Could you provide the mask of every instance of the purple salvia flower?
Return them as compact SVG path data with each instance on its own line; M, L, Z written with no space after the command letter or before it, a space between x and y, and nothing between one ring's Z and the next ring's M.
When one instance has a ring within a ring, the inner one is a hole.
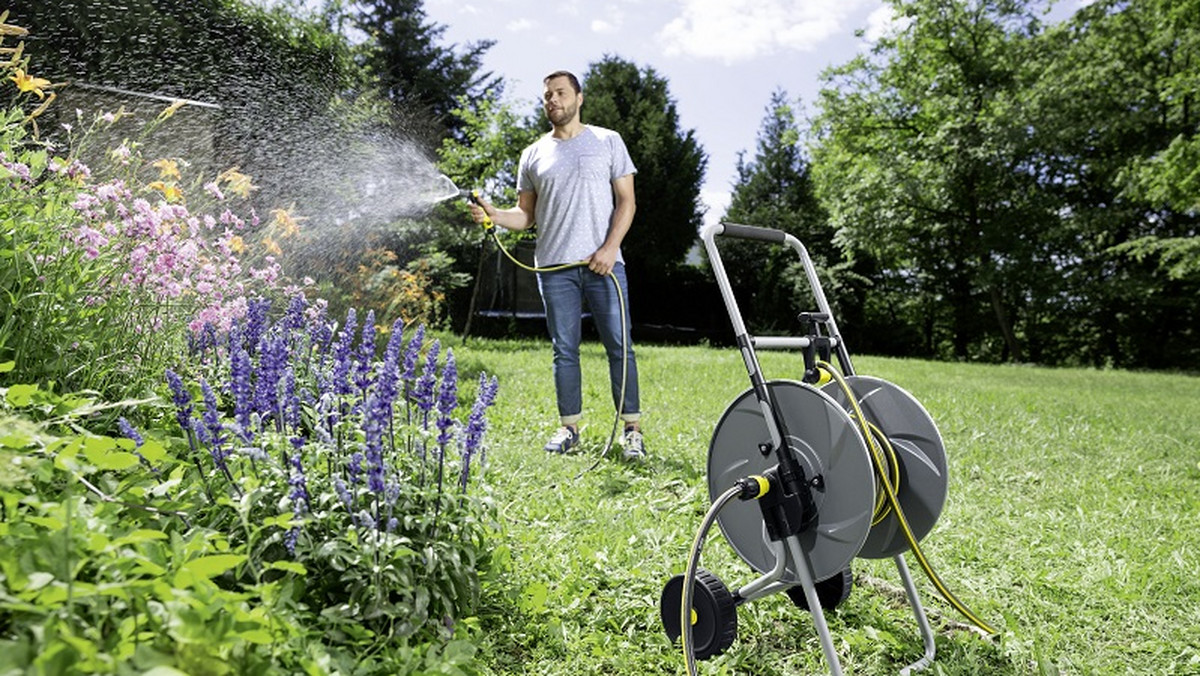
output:
M259 298L250 301L247 309L245 330L245 338L248 349L254 349L260 346L260 340L266 331L268 324L268 317L271 301L264 298Z
M226 462L229 452L224 449L224 445L227 440L223 433L224 427L221 422L215 393L207 381L201 378L201 386L205 407L202 417L203 426L207 434L206 439L210 446L210 454L216 467L222 471L226 476L230 475Z
M436 380L436 370L437 360L440 349L440 341L435 339L430 345L422 374L416 385L413 395L417 406L426 416L426 428L428 423L427 416L434 406L434 387Z
M361 452L354 452L351 456L347 466L347 473L352 485L356 485L360 483L363 470L362 464L365 458Z
M371 372L375 357L375 341L376 337L375 316L374 310L369 310L363 324L361 338L359 345L357 367L355 371L355 385L361 397L365 400L367 396L367 392L372 382Z
M334 349L333 378L332 376L334 392L339 395L349 395L352 391L349 376L353 362L352 350L356 325L356 316L354 308L350 308Z
M380 404L378 395L372 394L368 398L365 404L365 411L363 426L365 435L364 448L367 465L367 482L368 490L377 495L381 495L384 490L383 443L382 436L386 423L384 407Z
M264 335L260 341L258 369L255 392L255 407L264 422L269 416L274 419L277 431L282 432L283 424L279 394L279 388L289 360L289 353L287 341L283 334L276 333Z
M297 387L297 383L294 368L290 365L286 365L281 381L282 392L280 402L283 409L283 419L286 427L291 429L294 434L300 434L301 414L301 402Z
M282 320L282 326L290 331L297 331L305 327L305 312L307 308L307 300L303 293L297 293L290 299L289 306Z
M308 511L309 501L309 495L307 489L307 481L300 453L296 452L291 455L289 460L292 470L289 480L291 488L289 496L294 506L295 514L302 514Z
M122 435L131 440L135 443L135 448L139 448L144 444L144 439L140 433L129 423L127 419L123 417L118 417L118 427Z
M353 496L345 483L340 476L334 479L334 487L339 497L347 509L351 508L353 500Z
M494 402L499 383L494 376L490 382L486 378L486 374L481 373L479 387L476 400L469 415L464 437L462 456L462 467L459 482L460 491L465 492L469 478L471 461L475 454L481 450L482 440L487 427L486 411Z
M316 310L309 322L311 344L320 358L319 363L323 363L324 357L330 347L334 333L332 325L327 316L327 309L325 304L315 306Z
M300 532L299 526L294 526L284 535L284 545L290 555L294 556Z
M399 319L393 323L388 343L385 350L384 361L377 378L376 392L380 395L381 401L388 403L390 412L390 406L397 398L400 375L399 368L401 336L403 329L403 321Z
M166 379L172 394L172 400L176 408L176 419L182 429L186 432L191 431L191 418L193 409L191 395L184 385L179 375L169 368L165 372Z
M403 361L401 375L402 380L406 383L411 383L414 377L416 365L426 332L426 328L423 323L415 331L408 344Z
M438 414L436 426L439 431L437 441L440 447L444 448L449 442L452 436L451 430L454 422L452 416L457 404L457 394L458 376L456 363L452 349L448 349L442 373L441 383L436 404Z
M251 413L253 406L252 366L250 356L240 339L231 340L231 389L234 401L234 418L239 436L244 443L250 443L253 438L253 431L251 425Z

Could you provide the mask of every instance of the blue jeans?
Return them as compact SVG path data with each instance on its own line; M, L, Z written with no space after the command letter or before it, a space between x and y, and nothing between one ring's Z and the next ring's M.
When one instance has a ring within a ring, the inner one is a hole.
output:
M619 409L620 417L628 423L638 420L640 413L637 366L629 331L627 310L623 332L620 298L628 305L628 285L623 264L619 263L612 270L620 285L621 297L617 293L611 276L600 276L581 266L550 272L538 272L538 282L546 313L548 328L553 348L553 367L558 411L563 425L575 424L581 419L582 409L580 351L583 305L585 299L607 354L614 406L618 405L621 396L623 349L627 357L624 400Z

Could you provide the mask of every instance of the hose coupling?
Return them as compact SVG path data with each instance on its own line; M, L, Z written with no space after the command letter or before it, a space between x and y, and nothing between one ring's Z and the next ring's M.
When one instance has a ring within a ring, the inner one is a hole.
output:
M770 488L770 482L766 477L759 475L751 475L740 478L735 482L735 486L739 489L738 498L744 501L759 498L767 493Z

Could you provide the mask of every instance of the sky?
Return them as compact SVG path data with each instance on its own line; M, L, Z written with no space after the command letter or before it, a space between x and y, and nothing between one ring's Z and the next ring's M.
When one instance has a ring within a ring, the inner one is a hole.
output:
M845 64L891 25L892 13L880 0L562 0L550 3L533 0L424 0L428 20L444 27L443 45L495 40L484 58L483 67L508 80L506 96L521 111L530 110L540 101L543 75L562 68L582 76L591 64L610 54L653 71L666 80L679 115L681 130L692 130L709 158L701 196L708 209L706 223L719 220L728 204L735 179L738 153L745 150L747 160L754 158L756 140L772 94L778 88L802 105L801 114L814 114L821 72L830 66ZM582 118L587 122L586 82Z

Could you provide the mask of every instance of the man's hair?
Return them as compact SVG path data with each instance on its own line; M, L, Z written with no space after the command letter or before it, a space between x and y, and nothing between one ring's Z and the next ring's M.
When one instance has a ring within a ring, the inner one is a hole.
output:
M569 81L572 87L577 94L582 92L580 83L577 77L571 72L563 70L559 70L551 73L543 79L543 84L548 84L550 80L560 77L566 77Z

